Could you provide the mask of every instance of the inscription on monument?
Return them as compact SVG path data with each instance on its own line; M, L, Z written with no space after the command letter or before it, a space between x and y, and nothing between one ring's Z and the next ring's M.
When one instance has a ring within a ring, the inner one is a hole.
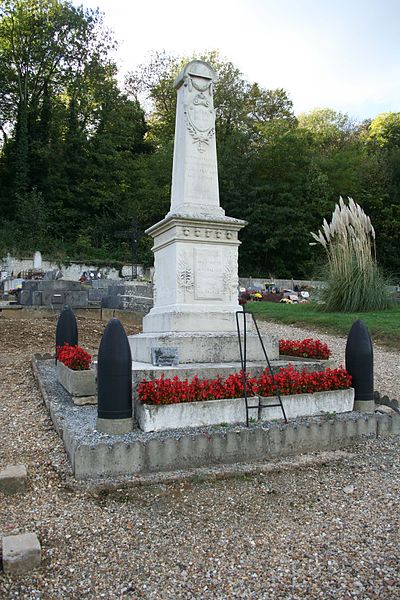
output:
M178 354L178 348L174 347L172 348L164 347L151 348L152 360L152 364L155 366L170 366L177 365L179 361Z
M209 248L205 249L199 248L195 248L195 271L196 275L195 282L195 299L200 300L223 300L224 296L223 284L222 261L222 253L220 249L213 249Z

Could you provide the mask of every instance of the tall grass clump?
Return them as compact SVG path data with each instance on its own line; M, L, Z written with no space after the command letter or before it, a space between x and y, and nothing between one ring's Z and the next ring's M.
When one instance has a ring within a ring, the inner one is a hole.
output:
M339 204L335 206L330 225L324 218L322 228L317 234L311 233L314 239L324 247L328 258L327 285L321 294L321 309L329 311L354 312L380 310L387 308L391 303L385 280L376 260L375 232L370 219L353 199L349 197L347 205L340 196Z

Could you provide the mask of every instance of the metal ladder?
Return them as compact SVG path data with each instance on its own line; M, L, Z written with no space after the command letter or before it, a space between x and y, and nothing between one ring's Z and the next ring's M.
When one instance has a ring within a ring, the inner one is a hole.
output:
M288 423L287 419L280 395L276 394L278 400L278 404L260 404L251 406L248 402L246 369L247 367L247 336L246 315L251 314L262 349L268 368L270 374L273 375L272 368L262 339L256 319L253 313L247 313L244 306L242 311L236 311L236 323L238 336L243 383L246 412L246 426L249 427L249 409L258 409L258 419L262 408L266 408L281 407L282 412L285 423ZM243 347L242 345L239 316L243 315Z

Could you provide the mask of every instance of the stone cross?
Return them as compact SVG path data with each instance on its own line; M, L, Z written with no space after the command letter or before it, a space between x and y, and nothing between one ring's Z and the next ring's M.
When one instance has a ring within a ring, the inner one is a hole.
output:
M138 241L142 234L139 230L138 222L134 215L131 222L131 231L122 231L114 233L115 237L129 239L131 243L132 269L132 280L137 279L137 249Z
M34 254L33 261L33 268L39 270L41 270L42 266L42 258L41 253L40 251L36 251Z

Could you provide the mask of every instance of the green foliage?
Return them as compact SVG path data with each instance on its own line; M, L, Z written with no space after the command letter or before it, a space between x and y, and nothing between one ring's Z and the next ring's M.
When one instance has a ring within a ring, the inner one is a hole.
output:
M134 213L142 231L164 217L169 210L176 100L173 83L183 64L194 58L155 53L147 64L141 65L127 75L124 93L119 87L112 54L116 44L105 27L101 13L75 6L68 0L0 0L0 202L1 206L0 249L30 252L38 248L57 257L130 261L130 244L115 234L128 229ZM241 275L311 276L321 260L309 248L307 236L327 215L337 195L355 195L372 217L377 231L378 260L385 269L400 274L400 136L399 113L387 113L358 125L345 114L328 109L318 109L296 118L289 95L284 89L264 89L256 82L249 82L234 64L213 51L197 57L210 63L219 76L214 88L220 196L221 205L228 215L249 221L241 236L239 266ZM151 240L143 236L139 243L139 262L152 265Z
M340 278L334 278L330 275L327 281L327 286L320 298L326 302L320 308L329 312L335 311L352 312L356 311L360 312L382 310L390 305L390 300L386 288L386 280L377 266L364 274L353 257L345 273L342 273Z
M115 67L109 57L115 44L105 29L99 12L74 7L70 2L54 2L50 0L26 0L13 2L2 2L0 17L0 64L8 66L0 69L0 80L5 91L0 97L0 129L3 133L3 146L0 156L0 198L8 225L15 230L14 245L22 251L29 252L39 247L44 251L79 258L114 258L127 260L130 256L129 246L120 243L115 237L115 230L126 228L131 218L135 182L132 178L136 158L149 151L144 139L146 125L143 111L137 102L128 99L118 88ZM0 244L4 248L9 242L6 228L2 228Z
M368 138L370 141L375 142L381 147L390 146L400 146L400 112L392 112L390 113L381 113L371 122L368 133Z

